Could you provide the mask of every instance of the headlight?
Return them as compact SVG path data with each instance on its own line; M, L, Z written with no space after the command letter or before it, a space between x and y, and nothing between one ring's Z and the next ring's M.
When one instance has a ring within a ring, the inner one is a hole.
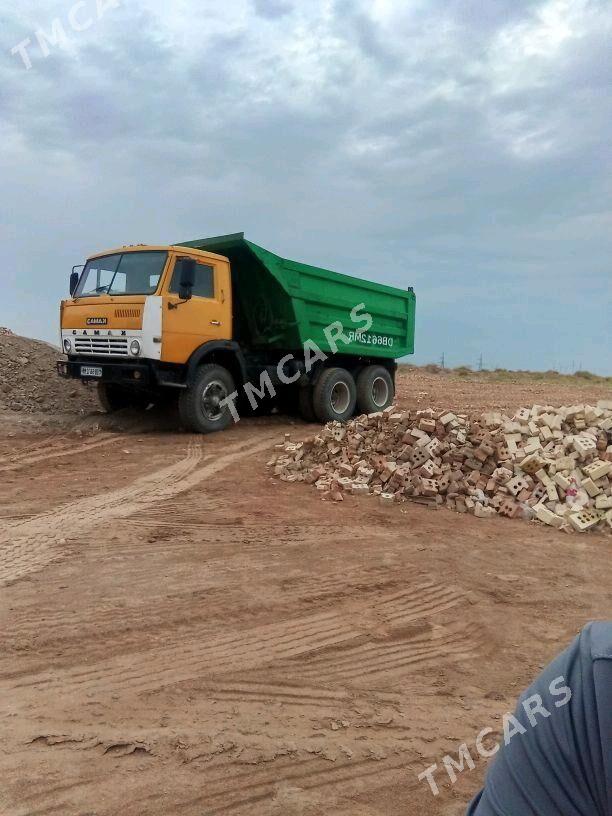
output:
M66 338L63 341L63 348L65 353L68 354L71 352L72 348L72 343L70 339Z
M131 341L129 348L131 355L136 356L140 355L141 349L141 344L139 340L135 339Z

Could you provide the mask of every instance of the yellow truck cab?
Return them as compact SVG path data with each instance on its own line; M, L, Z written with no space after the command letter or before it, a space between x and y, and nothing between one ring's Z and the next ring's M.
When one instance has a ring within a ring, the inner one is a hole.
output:
M412 351L414 328L414 293L287 261L248 241L242 233L175 245L137 245L108 250L90 256L80 272L72 271L69 298L61 303L61 346L67 359L58 361L58 373L64 377L97 382L102 404L109 411L161 401L177 395L182 423L191 431L206 432L224 428L243 411L271 410L274 405L298 409L306 419L345 421L356 411L382 410L394 399L395 357Z

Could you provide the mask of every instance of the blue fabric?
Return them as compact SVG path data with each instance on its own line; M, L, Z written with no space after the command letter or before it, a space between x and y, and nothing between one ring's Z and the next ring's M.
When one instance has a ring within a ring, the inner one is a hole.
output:
M612 622L599 622L588 625L565 652L553 661L520 700L515 715L526 733L516 733L507 745L503 744L489 770L484 789L469 806L466 816L612 816ZM547 717L532 710L532 717L537 723L534 728L522 703L539 694L551 715ZM567 705L556 707L564 698L559 691L564 684L571 689L572 695ZM551 683L562 676L566 683L557 683L551 694Z

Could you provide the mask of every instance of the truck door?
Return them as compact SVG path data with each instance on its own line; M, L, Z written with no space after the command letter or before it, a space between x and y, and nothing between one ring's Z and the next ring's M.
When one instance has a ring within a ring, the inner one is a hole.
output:
M213 340L232 339L231 296L229 266L227 261L219 259L197 259L194 285L191 299L183 302L179 295L180 263L179 257L174 257L172 268L168 271L168 281L167 290L164 297L162 327L162 360L169 362L185 363L196 349L204 343Z

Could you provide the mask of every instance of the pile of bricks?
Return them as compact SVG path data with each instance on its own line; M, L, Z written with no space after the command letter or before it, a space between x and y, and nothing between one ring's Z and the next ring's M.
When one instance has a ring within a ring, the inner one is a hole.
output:
M583 532L596 528L612 531L612 401L600 401L597 406L579 405L557 408L536 405L518 410L512 418L497 412L486 413L476 420L450 411L401 411L395 408L354 419L347 424L329 423L315 437L295 443L287 437L269 466L284 481L302 481L315 486L324 498L342 502L345 494L378 496L382 503L411 500L438 505L481 518L500 516L538 520L557 528Z

